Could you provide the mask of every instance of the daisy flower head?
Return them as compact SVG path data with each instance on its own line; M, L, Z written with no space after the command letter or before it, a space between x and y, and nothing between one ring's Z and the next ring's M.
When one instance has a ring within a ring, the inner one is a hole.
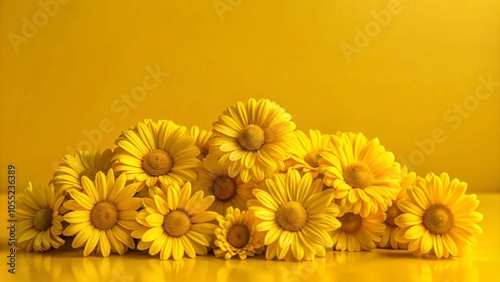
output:
M195 144L198 148L200 150L200 154L198 155L198 159L202 160L209 154L211 142L214 136L213 132L211 131L204 130L200 130L198 126L193 126L188 133L188 135L194 137L195 139Z
M224 257L225 259L229 259L234 256L238 255L240 259L245 259L249 256L262 253L264 251L263 238L263 233L255 230L257 222L255 217L251 212L245 211L241 211L237 208L229 207L224 216L220 215L216 218L220 226L214 230L216 236L215 245L218 247L213 251L217 257Z
M370 214L364 218L362 215L351 212L347 212L337 218L341 224L340 228L335 230L330 233L332 237L333 245L333 249L340 251L369 251L375 248L377 243L380 241L385 228L384 221L386 218L386 214L380 211Z
M113 153L111 149L107 149L103 151L76 151L74 155L65 155L62 163L56 168L53 179L53 182L56 188L62 191L67 191L71 189L75 189L79 191L83 191L83 187L81 179L84 175L94 181L96 174L100 171L105 173L112 167L113 161L112 162Z
M385 212L386 216L384 223L386 227L381 239L379 243L379 247L383 248L402 249L407 249L408 244L397 241L397 235L400 229L395 222L395 218L404 213L399 209L397 205L399 201L407 198L407 189L410 187L415 185L417 180L416 172L408 172L408 168L404 165L401 170L401 181L398 194L395 200L392 200L392 203Z
M201 165L200 161L197 157L201 153L194 143L194 137L187 135L185 126L176 125L173 121L163 120L156 122L150 120L146 120L143 122L139 122L136 126L122 132L120 136L115 142L117 146L114 157L115 162L114 167L115 171L125 174L128 180L139 184L138 191L142 190L145 186L150 187L156 186L158 182L168 185L173 182L177 183L181 185L196 178L196 173L195 169Z
M315 180L322 172L319 163L323 151L331 149L332 144L330 135L322 134L317 130L309 130L309 137L302 130L296 130L295 134L297 138L294 143L293 147L290 152L290 158L285 163L286 168L298 169L302 174L310 172Z
M478 242L475 236L482 233L482 229L476 224L483 220L483 215L475 211L479 203L475 194L465 195L467 184L456 179L450 180L448 173L443 173L439 176L429 173L424 180L416 181L418 185L408 188L408 199L399 201L398 206L403 213L395 219L395 223L401 228L397 236L399 241L409 243L408 250L418 254L434 254L437 258L455 256L461 256L470 252L472 247Z
M137 229L139 226L135 220L137 211L141 206L141 199L133 197L137 188L137 184L126 185L126 175L121 175L116 178L112 169L105 174L99 171L96 175L95 181L91 181L89 177L82 177L83 191L72 191L70 194L73 200L69 200L64 203L64 207L71 211L64 215L64 220L71 224L62 232L66 236L75 236L72 245L73 248L79 248L85 245L83 256L88 256L95 250L103 256L108 257L111 252L117 253L121 255L125 253L129 248L133 249L136 245L130 235L131 231Z
M55 191L54 187L51 183L47 188L40 185L34 185L30 182L23 195L19 196L16 212L18 223L18 245L20 249L29 252L33 251L38 252L46 251L52 247L56 249L64 244L64 240L60 237L62 233L62 226L63 218L61 214L61 206L65 197Z
M233 207L242 210L247 210L247 200L254 198L252 190L257 187L256 183L251 180L245 183L238 177L229 177L227 170L220 166L218 162L218 158L211 154L203 160L204 169L198 172L198 176L196 181L192 182L193 191L203 190L204 195L214 195L214 203L207 209L223 215L225 214L228 207Z
M216 225L208 222L216 219L218 214L214 212L205 210L211 205L214 200L214 196L210 196L204 197L203 191L199 191L192 194L191 182L186 182L181 189L175 182L168 186L162 185L163 192L152 196L152 198L142 198L144 209L139 212L136 219L143 226L132 232L132 236L140 240L137 247L140 250L144 250L149 249L149 254L153 256L159 253L161 260L166 260L172 257L176 261L182 259L185 253L188 257L193 258L197 255L205 255L211 242L211 235L213 235Z
M341 213L351 211L356 214L359 213L362 217L366 217L370 214L376 213L379 210L385 211L392 200L396 198L400 181L400 165L396 163L394 155L390 152L386 151L377 138L370 140L361 133L339 133L332 136L333 150L323 153L320 163L325 170L324 182L326 186L334 188L335 194L335 199L340 199Z
M259 181L270 178L278 170L284 170L284 162L288 157L288 151L290 147L290 142L296 138L293 133L296 125L291 121L291 116L277 104L267 99L256 100L252 98L246 103L240 102L228 108L213 125L213 131L216 135L213 141L214 148L222 153L218 163L228 166L229 177L235 177L239 174L244 183L250 180Z
M262 222L257 225L256 230L265 232L264 243L267 247L266 252L266 259L274 258L290 260L314 260L315 256L325 256L327 248L331 247L333 243L328 233L341 226L336 218L339 212L339 207L333 203L333 189L322 190L323 186L320 179L313 180L310 172L301 177L298 171L289 169L285 177L275 176L271 179L266 180L267 191L259 189L252 190L257 199L249 200L249 211L253 212Z

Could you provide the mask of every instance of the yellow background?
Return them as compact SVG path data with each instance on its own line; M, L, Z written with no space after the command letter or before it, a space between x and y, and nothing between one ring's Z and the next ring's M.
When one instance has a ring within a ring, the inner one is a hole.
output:
M0 184L5 189L8 162L16 165L19 191L30 181L47 183L52 176L53 164L59 162L63 155L87 144L99 149L112 148L120 131L145 118L168 119L185 126L197 125L208 130L226 107L252 97L265 97L276 101L291 114L299 130L318 129L325 133L340 131L361 131L370 138L379 137L383 145L420 174L447 171L451 175L469 183L469 192L500 192L500 138L499 3L494 0L475 1L387 0L359 1L259 1L237 0L167 1L93 1L63 0L21 1L6 0L0 2L0 159ZM147 68L167 73L152 90L129 104L125 101L149 79ZM495 82L488 88L482 86L480 77ZM455 105L461 105L465 112L459 113ZM478 86L482 99L475 97Z

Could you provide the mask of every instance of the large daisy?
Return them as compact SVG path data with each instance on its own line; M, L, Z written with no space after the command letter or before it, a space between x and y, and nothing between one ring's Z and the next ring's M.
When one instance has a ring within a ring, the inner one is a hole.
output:
M220 215L216 218L220 226L214 230L216 236L215 245L218 247L213 251L217 257L224 257L225 259L229 259L234 256L238 255L240 259L246 259L247 256L252 256L264 252L263 233L255 230L258 222L253 214L248 211L241 211L237 208L229 207L224 216Z
M386 227L384 232L379 243L379 247L383 248L402 249L407 249L408 244L399 242L397 240L397 235L400 229L396 224L394 219L403 213L398 207L398 202L407 198L407 189L410 187L415 185L417 180L416 172L408 172L408 168L404 165L401 170L401 181L398 194L396 198L388 208L386 212L386 219L384 223Z
M338 228L340 224L336 217L339 212L338 206L333 203L333 190L329 189L322 191L323 185L320 179L313 180L311 174L307 173L302 178L297 170L289 170L285 178L277 176L265 181L268 192L260 189L252 190L257 199L248 201L249 208L262 222L258 224L256 230L266 232L264 242L267 247L266 252L266 259L274 258L292 260L313 260L316 255L323 256L327 253L325 248L331 247L333 243L328 233Z
M286 168L292 168L298 170L302 173L311 172L314 179L318 177L322 172L320 169L319 161L321 158L321 153L326 150L331 150L332 147L331 136L326 134L322 134L317 130L309 130L309 137L302 130L296 130L295 133L297 138L291 151L290 152L290 158L285 162Z
M448 173L443 173L439 176L431 173L426 176L425 180L417 181L417 185L408 189L408 199L399 201L398 207L404 213L396 218L395 222L401 229L398 235L398 240L409 243L408 250L420 254L434 254L438 257L461 256L470 252L472 246L476 245L477 241L475 236L482 233L482 229L476 224L483 220L483 215L475 211L479 203L475 194L465 195L467 184L456 179L450 180Z
M19 238L17 242L20 249L28 252L32 251L39 252L46 251L52 247L56 249L63 245L64 241L60 236L62 233L62 224L63 218L60 212L64 197L60 193L56 193L52 184L45 188L39 184L33 186L30 182L23 195L19 197L16 210L16 214L18 221L17 230Z
M204 169L198 172L198 176L196 181L192 182L193 191L203 190L205 195L213 195L215 198L213 204L208 209L224 215L228 207L233 207L242 210L247 210L247 201L253 197L252 190L257 187L256 183L253 180L245 183L238 177L230 177L225 169L218 164L218 159L215 155L210 155L203 160Z
M278 170L284 170L284 162L288 157L288 151L290 147L290 142L296 137L293 133L296 125L290 121L291 116L277 104L267 99L250 99L247 103L239 102L226 110L213 125L213 130L216 135L212 143L216 149L221 151L222 156L218 162L222 165L228 165L229 177L236 177L239 173L244 183L250 180L259 181L270 178Z
M187 181L181 189L175 182L168 186L162 184L162 189L160 193L153 195L149 198L142 198L144 209L139 212L137 216L137 220L142 226L131 233L134 238L141 239L137 247L140 250L144 250L149 249L149 254L153 256L159 253L161 260L168 260L171 256L176 260L180 260L185 254L191 258L195 258L196 255L205 255L207 252L207 247L210 246L211 236L214 232L216 225L208 222L215 220L218 214L214 212L205 210L211 205L214 200L214 196L210 196L204 197L203 191L196 192L191 196L192 192L191 183Z
M341 251L368 251L373 249L376 247L376 243L380 241L385 228L384 221L386 217L384 212L379 211L379 212L371 214L365 217L348 211L338 218L342 226L331 233L333 244L333 249Z
M185 127L176 125L173 121L161 120L157 122L146 120L144 122L140 122L134 127L124 131L116 141L117 147L113 158L116 162L113 167L117 172L126 174L128 180L139 183L138 190L142 190L144 186L151 187L156 186L158 182L168 185L173 182L177 183L181 185L196 178L196 173L195 168L199 167L201 163L198 157L200 150L196 147L194 137L187 135Z
M72 236L76 235L72 244L73 248L79 248L85 245L84 252L84 256L89 256L95 249L105 257L109 256L110 252L124 254L130 248L134 248L135 244L130 235L131 231L137 229L139 226L135 220L137 212L141 205L141 199L133 197L137 189L136 184L131 184L126 186L126 176L122 175L115 179L114 172L110 169L106 175L102 172L97 172L95 181L91 181L88 177L82 177L83 188L83 192L73 191L70 194L74 200L69 200L64 203L64 207L71 211L64 216L64 220L71 224L64 231L64 236Z
M377 138L370 140L361 133L356 134L352 133L338 133L332 137L333 149L334 150L322 153L321 166L325 168L325 172L324 183L329 187L333 187L335 191L335 199L340 200L341 213L351 211L364 217L377 212L379 210L385 211L392 201L396 198L400 181L400 165L396 163L394 155L390 152L386 151Z
M79 191L83 190L81 178L85 175L93 181L95 180L96 173L100 171L106 173L111 168L113 163L112 161L113 153L110 148L103 151L78 151L73 155L65 155L62 163L56 168L53 179L53 183L58 190L66 191L71 189L75 189Z

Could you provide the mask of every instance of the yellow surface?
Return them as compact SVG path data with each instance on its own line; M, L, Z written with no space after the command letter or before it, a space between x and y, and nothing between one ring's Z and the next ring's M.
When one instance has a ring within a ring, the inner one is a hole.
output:
M212 255L199 256L194 259L185 258L180 261L160 261L159 256L152 257L146 252L129 252L122 256L115 255L105 258L94 256L83 258L83 249L72 249L69 243L55 251L46 253L26 253L19 251L16 256L16 275L7 273L6 258L8 254L5 242L7 236L2 226L0 250L0 276L2 281L108 281L112 282L139 281L251 281L255 282L272 281L416 281L462 281L466 282L487 281L495 281L499 274L500 260L500 242L500 226L497 221L500 216L500 194L495 194L479 194L480 205L478 209L484 216L484 220L480 224L485 234L478 236L478 245L472 248L472 253L461 258L449 259L428 259L417 257L405 251L376 250L371 252L350 253L328 251L326 257L317 259L313 262L302 262L266 261L263 255L242 261L235 259L227 261L217 258ZM1 195L2 210L4 210L5 195ZM1 213L0 221L6 223L5 213Z
M340 131L362 131L371 138L379 137L383 145L420 175L445 171L469 184L469 190L475 192L500 192L500 139L499 2L495 0L437 1L385 0L363 1L257 1L236 0L176 1L152 1L0 0L0 168L4 169L9 162L17 165L19 187L26 187L29 180L46 183L51 179L53 168L64 155L80 148L104 149L112 147L120 131L145 118L169 119L186 126L198 125L208 130L225 107L252 97L266 97L276 101L291 114L300 130L318 129L325 133ZM6 183L6 172L1 171L0 183Z

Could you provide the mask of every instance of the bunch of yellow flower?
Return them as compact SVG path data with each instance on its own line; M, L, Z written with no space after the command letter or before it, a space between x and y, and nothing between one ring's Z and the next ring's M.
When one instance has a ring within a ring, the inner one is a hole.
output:
M166 120L155 121L147 119L122 132L115 142L116 148L96 152L82 151L64 157L48 187L30 185L19 201L19 248L37 252L60 247L66 238L72 237L72 248L83 248L84 257L93 253L108 256L112 253L123 254L130 249L148 250L150 256L159 254L162 260L204 255L211 251L218 257L230 258L237 255L241 260L264 252L266 259L309 260L326 255L326 251L367 251L377 248L400 248L424 255L430 254L439 257L460 256L469 252L482 230L477 224L483 216L475 211L479 202L474 195L466 195L466 184L443 173L439 176L431 173L422 178L396 162L393 154L385 149L376 138L371 140L361 133L342 132L325 134L311 129L308 134L297 129L289 114L277 104L267 99L251 100L239 102L225 110L214 123L211 131L183 127Z

